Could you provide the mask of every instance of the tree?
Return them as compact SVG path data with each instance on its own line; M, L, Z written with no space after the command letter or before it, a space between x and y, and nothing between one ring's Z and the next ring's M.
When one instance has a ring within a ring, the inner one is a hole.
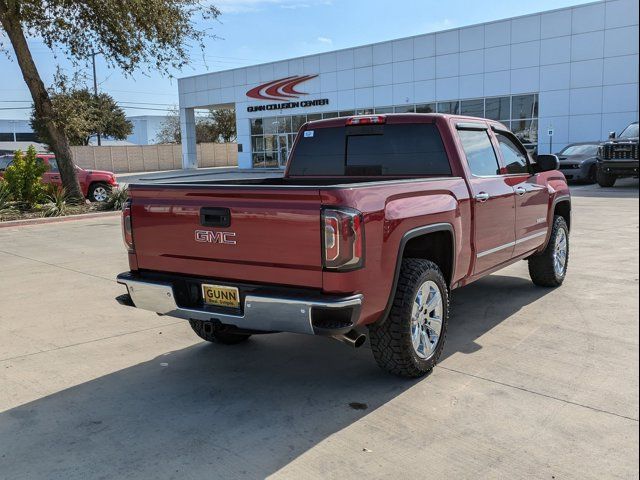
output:
M178 109L175 107L170 110L165 119L162 123L155 140L159 144L181 144L180 118ZM205 117L200 117L196 119L196 143L211 143L217 141L219 136L213 123L211 118ZM235 131L235 123L234 128Z
M223 142L228 143L236 140L236 123L235 110L231 109L223 109L215 110L211 109L210 114L213 124L213 126L215 141L222 139Z
M207 0L146 0L142 2L106 2L102 0L86 0L79 2L64 0L0 0L0 23L11 44L24 79L30 91L37 116L43 119L51 144L51 148L56 155L64 187L72 198L80 200L82 196L73 164L69 142L64 131L56 124L53 104L32 57L26 36L38 37L49 49L60 45L72 61L80 62L96 51L101 53L110 67L118 67L126 74L131 74L142 64L146 64L164 74L170 74L172 69L179 69L189 61L188 48L192 41L203 47L203 41L208 32L198 27L195 16L200 15L204 20L215 19L220 13L216 7L209 5Z
M159 144L180 144L181 142L180 117L178 108L174 107L169 111L161 125L155 140Z
M54 118L49 119L55 124L56 128L63 132L71 145L88 145L91 137L101 134L119 140L123 140L132 132L133 126L131 122L127 120L124 112L110 95L102 92L96 96L85 87L68 89L66 76L58 75L56 82L56 87L49 92L53 108ZM31 126L38 135L48 145L52 144L47 127L47 119L39 117L34 107L31 116Z

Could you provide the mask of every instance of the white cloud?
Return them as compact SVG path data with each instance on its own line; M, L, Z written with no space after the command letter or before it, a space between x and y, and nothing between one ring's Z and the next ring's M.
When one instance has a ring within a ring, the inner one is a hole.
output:
M444 18L444 19L428 23L426 25L423 30L426 32L434 32L451 29L457 27L457 23L448 18Z
M330 45L333 44L333 40L330 38L321 36L317 38L317 41L321 43Z
M308 0L304 1L296 0L215 0L213 3L224 13L229 14L252 13L264 10L271 7L279 7L285 9L293 9L308 8L315 5L327 4L326 0Z

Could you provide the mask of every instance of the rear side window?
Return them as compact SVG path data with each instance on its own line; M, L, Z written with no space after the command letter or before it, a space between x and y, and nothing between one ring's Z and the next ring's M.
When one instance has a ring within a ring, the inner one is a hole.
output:
M49 167L51 172L59 172L59 170L56 159L52 157L53 158L49 158L48 163L49 161Z
M0 170L5 170L13 161L13 157L11 156L1 156L0 159Z
M500 174L500 167L494 150L486 130L459 130L458 132L471 173L477 176L494 176Z
M388 124L383 125L357 126L326 128L307 131L301 137L291 160L290 175L343 175L352 176L451 175L451 168L439 132L433 124Z

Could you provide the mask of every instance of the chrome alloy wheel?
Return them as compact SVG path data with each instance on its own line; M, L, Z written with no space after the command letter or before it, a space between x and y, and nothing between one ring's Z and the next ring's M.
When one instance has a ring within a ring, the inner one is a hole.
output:
M428 359L434 354L441 334L443 318L443 300L439 289L436 283L430 280L422 284L419 288L413 303L411 319L411 331L412 343L414 350L419 357L423 359Z
M101 186L96 186L93 192L93 196L96 202L103 202L107 200L108 196L108 191L105 187Z
M568 238L566 232L563 228L559 228L555 241L553 256L554 269L556 276L561 277L564 275L566 267L568 248Z

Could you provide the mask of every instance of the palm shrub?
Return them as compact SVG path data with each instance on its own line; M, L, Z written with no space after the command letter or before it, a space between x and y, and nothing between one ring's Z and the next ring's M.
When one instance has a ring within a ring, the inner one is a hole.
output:
M2 179L0 179L0 213L1 213L9 209L10 193L7 183Z
M116 188L112 189L106 201L102 205L103 210L122 210L123 207L129 196L127 186L122 188Z
M68 214L68 196L66 190L60 186L52 186L46 195L47 202L44 207L43 214L46 217L51 217L64 216Z
M41 180L43 175L46 171L47 167L41 160L37 158L37 152L33 146L29 146L25 155L20 149L15 152L13 163L5 170L4 177L11 196L15 201L26 205L32 207L43 198L45 191Z

